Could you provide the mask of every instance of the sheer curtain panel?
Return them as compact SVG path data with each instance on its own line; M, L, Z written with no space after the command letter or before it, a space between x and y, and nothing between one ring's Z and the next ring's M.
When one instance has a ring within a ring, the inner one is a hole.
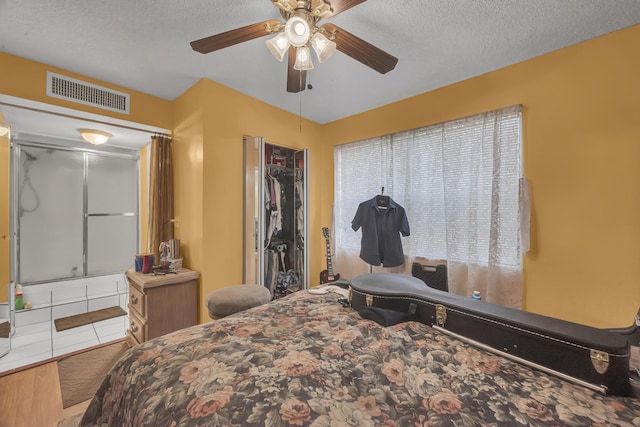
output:
M159 263L159 247L161 242L166 241L174 237L173 232L173 214L174 216L173 203L174 196L173 189L173 172L171 139L165 136L158 135L151 137L150 179L149 205L149 219L148 248L149 252L154 254L156 263Z
M521 201L528 197L521 184L521 105L507 108L448 122L336 147L334 152L335 172L335 270L347 278L373 271L410 274L412 262L447 262L450 292L467 295L478 289L485 300L503 305L520 308L522 298L522 268L521 227L528 229L528 224L522 224L523 212ZM360 232L352 232L351 221L359 203L380 193L382 186L392 198L406 209L412 235L402 239L406 264L394 269L372 268L359 258Z

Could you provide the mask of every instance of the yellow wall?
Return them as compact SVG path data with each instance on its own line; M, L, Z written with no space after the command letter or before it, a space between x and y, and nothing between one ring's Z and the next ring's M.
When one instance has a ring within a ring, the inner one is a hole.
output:
M514 104L524 104L524 172L530 181L533 207L531 251L524 258L525 283L524 306L526 310L599 327L629 326L640 304L640 103L640 25L598 38L481 76L323 126L322 137L327 142L320 156L326 169L333 167L331 153L334 145L445 121ZM323 200L332 200L332 187L323 186L319 197ZM330 209L322 207L322 219L326 224L330 218Z
M190 89L174 103L174 117L175 129L174 142L177 226L176 235L189 253L187 260L189 267L201 272L201 278L198 308L201 322L209 319L203 300L207 293L218 288L242 282L243 228L243 136L262 136L269 142L286 147L310 149L311 192L310 231L311 245L320 240L314 230L320 230L319 219L312 207L321 205L312 195L320 193L316 190L316 182L321 181L319 161L315 160L314 145L318 137L320 126L304 119L301 128L299 117L249 97L210 80L203 79ZM319 275L320 267L317 257L312 257L311 271Z
M46 103L134 122L167 129L171 129L171 102L139 92L73 73L57 68L0 52L0 94ZM130 114L124 114L96 108L72 102L46 96L46 75L48 71L54 72L108 88L125 92L130 94Z
M203 250L204 246L203 223L203 118L202 110L203 99L200 82L191 88L173 103L173 113L175 125L173 133L174 193L174 235L181 240L181 251L184 266L196 271L200 272L198 299L198 307L193 309L200 311L201 307L202 289L206 274L203 270Z

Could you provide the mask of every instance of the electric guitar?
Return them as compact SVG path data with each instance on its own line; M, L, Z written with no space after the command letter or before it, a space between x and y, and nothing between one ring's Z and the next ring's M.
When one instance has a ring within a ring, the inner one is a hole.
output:
M323 284L339 280L340 276L339 274L334 274L332 264L331 258L330 243L330 238L329 231L327 227L323 227L322 230L326 243L326 257L327 269L322 271L320 274L320 283Z

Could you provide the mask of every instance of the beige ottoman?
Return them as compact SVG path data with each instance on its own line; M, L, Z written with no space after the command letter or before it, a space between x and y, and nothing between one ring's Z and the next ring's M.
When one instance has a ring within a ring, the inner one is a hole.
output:
M212 319L216 320L250 308L264 304L271 301L271 293L266 287L258 285L244 284L234 285L215 290L207 294L205 301L208 309L209 315Z

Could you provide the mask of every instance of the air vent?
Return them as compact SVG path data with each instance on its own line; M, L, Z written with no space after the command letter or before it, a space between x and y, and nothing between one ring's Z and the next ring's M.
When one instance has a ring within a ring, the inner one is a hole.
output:
M94 107L126 114L129 114L130 96L129 94L117 91L75 79L51 72L47 72L47 96L74 102Z

